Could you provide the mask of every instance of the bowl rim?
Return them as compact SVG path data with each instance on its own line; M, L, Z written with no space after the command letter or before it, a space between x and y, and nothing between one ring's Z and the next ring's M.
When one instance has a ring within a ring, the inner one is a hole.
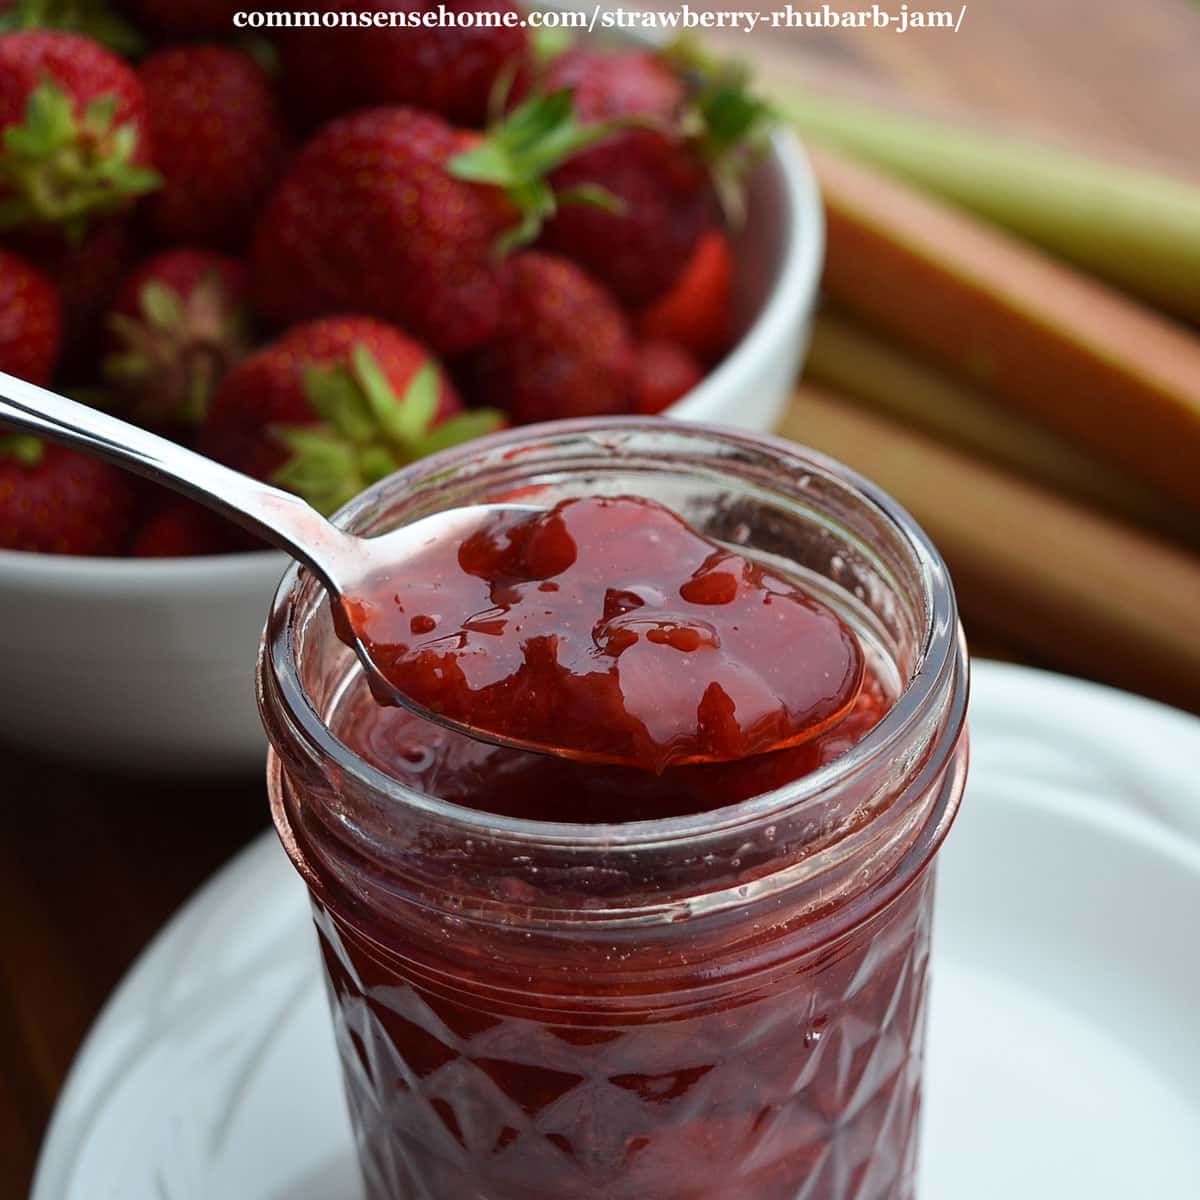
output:
M782 184L787 226L777 272L763 305L733 349L688 393L661 414L682 420L693 420L690 410L703 407L710 397L735 380L746 364L761 360L803 333L796 325L796 313L810 306L816 294L824 248L824 221L821 197L811 163L800 140L786 126L774 129L764 164L776 171ZM82 556L0 549L0 576L8 583L69 586L76 590L112 594L131 593L148 586L176 583L180 590L218 591L249 574L277 579L288 559L282 551L271 549L209 555L151 558L123 556Z

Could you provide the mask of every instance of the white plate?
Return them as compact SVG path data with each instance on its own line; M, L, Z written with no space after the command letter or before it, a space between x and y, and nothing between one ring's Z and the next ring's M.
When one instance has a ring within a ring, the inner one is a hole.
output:
M1200 722L1161 706L1077 681L991 663L978 663L971 711L973 762L967 800L941 860L921 1185L921 1200L1167 1200L1200 1197L1200 951L1195 933L1200 901ZM304 890L270 834L244 852L204 888L158 938L113 997L80 1054L51 1123L32 1200L356 1200L360 1192Z

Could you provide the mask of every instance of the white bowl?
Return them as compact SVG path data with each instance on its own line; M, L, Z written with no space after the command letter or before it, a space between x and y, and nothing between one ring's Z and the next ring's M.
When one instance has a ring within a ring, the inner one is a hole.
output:
M253 672L259 636L285 559L271 552L175 559L95 559L0 551L0 738L64 759L129 770L200 774L229 773L260 768L266 748L254 701ZM780 132L751 183L747 226L737 241L737 304L744 335L724 361L668 413L674 417L762 430L771 429L785 408L807 342L825 241L818 190L802 150L790 135Z

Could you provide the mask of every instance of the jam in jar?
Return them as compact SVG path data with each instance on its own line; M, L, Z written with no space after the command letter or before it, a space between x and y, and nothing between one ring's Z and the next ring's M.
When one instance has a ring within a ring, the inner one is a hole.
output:
M439 568L372 598L378 647L454 716L472 716L545 734L574 723L583 761L488 745L377 703L334 628L319 585L295 568L281 586L261 656L260 701L272 744L270 787L279 834L311 892L353 1122L369 1200L906 1200L913 1195L934 855L953 818L964 782L966 666L951 590L939 558L902 508L841 466L789 443L696 426L622 418L524 428L420 462L371 489L342 515L355 532L373 534L445 507L516 499L572 516L572 547L548 543L513 575L518 535L452 551ZM536 672L505 692L522 668L488 674L487 646L550 640L532 661L574 664L562 679ZM647 526L680 518L697 541L687 562L705 577L683 605L672 524L657 555L635 549ZM460 570L483 584L491 610L418 593ZM547 582L569 588L573 564L585 607L574 629L569 607L519 610ZM615 514L631 524L602 554L599 531ZM618 688L610 682L626 646L641 647ZM473 640L458 635L477 614L495 623Z

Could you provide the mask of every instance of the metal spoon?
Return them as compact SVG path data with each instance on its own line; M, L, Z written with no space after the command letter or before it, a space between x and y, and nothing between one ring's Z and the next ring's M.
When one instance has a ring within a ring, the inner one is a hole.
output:
M343 613L343 599L367 594L369 583L383 571L397 572L432 542L463 537L497 514L542 511L532 505L474 505L439 512L375 538L361 538L339 529L299 497L232 469L137 426L0 371L0 424L93 454L175 490L243 526L309 567L329 592L337 615ZM377 696L382 693L425 719L481 740L536 752L572 756L569 750L522 741L469 726L427 709L396 689L385 677L347 620L338 620L339 634L352 645Z

